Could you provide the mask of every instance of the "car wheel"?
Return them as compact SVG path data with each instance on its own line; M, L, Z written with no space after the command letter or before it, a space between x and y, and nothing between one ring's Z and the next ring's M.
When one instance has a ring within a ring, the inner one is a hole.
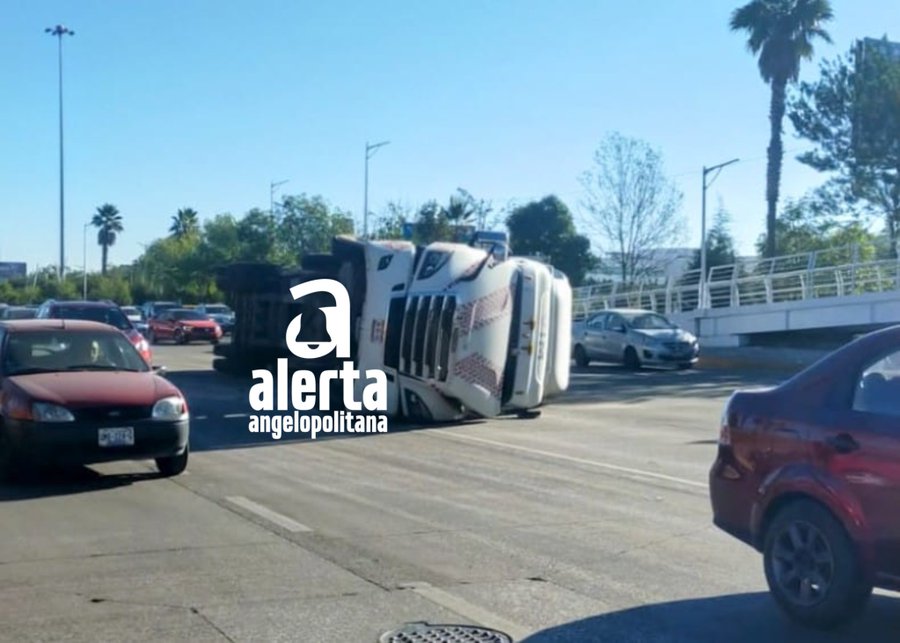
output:
M157 343L157 338L154 332L153 331L148 329L147 334L147 341L152 345L158 344Z
M588 356L583 346L579 344L575 346L574 353L574 359L577 366L582 367L587 367L590 363Z
M866 579L854 544L841 523L824 507L812 501L800 500L790 504L776 515L766 532L763 551L765 575L771 592L778 605L794 620L805 625L823 629L831 628L851 619L861 611L872 592L872 583Z
M626 348L624 355L624 366L630 370L639 370L641 367L641 362L636 350L630 346Z
M693 364L691 363L682 363L678 365L679 370L689 370L693 368Z
M9 439L4 432L0 428L0 483L9 482L14 480L18 471L15 463L14 454Z
M220 341L219 339L213 339L209 342L213 345L218 345Z
M180 345L187 343L186 338L184 332L180 330L176 330L174 334L174 339L175 343Z
M159 472L165 477L171 477L179 475L185 471L189 457L189 447L185 447L184 452L180 455L168 457L157 458L155 461Z

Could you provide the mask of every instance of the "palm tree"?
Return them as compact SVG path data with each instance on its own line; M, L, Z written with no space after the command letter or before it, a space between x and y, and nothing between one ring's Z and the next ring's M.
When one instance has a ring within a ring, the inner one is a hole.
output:
M115 205L105 204L98 208L92 219L92 225L98 228L98 243L102 248L102 274L105 275L107 271L108 248L114 244L117 237L117 233L123 232L122 217Z
M776 254L775 225L783 154L782 137L782 124L785 111L785 99L787 82L797 82L801 60L811 60L813 53L813 39L818 38L830 43L831 38L821 25L833 18L830 0L753 0L733 12L730 23L731 31L744 31L748 33L747 46L754 55L758 54L758 65L762 78L771 88L770 115L770 142L768 150L767 187L766 255L770 257Z
M183 208L178 210L177 214L172 216L172 222L169 231L175 238L182 238L196 235L199 231L198 213L191 208Z

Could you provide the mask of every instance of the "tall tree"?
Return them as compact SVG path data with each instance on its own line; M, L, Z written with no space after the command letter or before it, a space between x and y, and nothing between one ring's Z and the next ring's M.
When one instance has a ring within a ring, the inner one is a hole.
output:
M747 47L758 59L759 70L763 80L771 87L770 109L770 140L768 151L766 199L767 203L766 232L767 244L766 256L774 256L776 245L776 219L783 155L782 133L786 102L786 89L788 82L797 82L801 61L813 57L813 41L818 38L830 43L832 39L822 25L833 18L830 0L753 0L733 12L729 27L734 31L748 32Z
M609 135L595 152L593 169L582 175L581 181L586 193L583 204L589 214L588 222L596 236L596 243L618 267L622 281L632 283L655 269L654 254L657 249L680 242L683 232L683 221L680 210L683 195L666 176L661 155L646 142L614 133Z
M596 264L596 258L590 253L590 241L584 236L577 234L572 215L568 207L557 196L548 196L539 201L532 202L517 208L506 218L510 234L510 244L516 255L540 255L561 271L567 275L572 285L577 286L583 283L587 274Z
M707 269L734 264L736 260L735 244L729 228L731 218L724 206L720 203L717 211L714 216L714 222L707 235L706 243L707 253ZM701 268L701 252L698 248L692 259L689 270L697 270Z
M839 209L857 214L874 214L883 220L892 255L896 257L900 231L900 65L871 50L864 60L856 59L857 51L821 64L819 80L801 83L789 106L789 116L799 136L814 144L814 149L801 155L798 160L809 166L834 175L825 186L831 193Z
M107 271L108 255L108 250L110 246L114 245L118 234L123 231L122 216L114 205L110 204L104 204L98 208L92 219L92 225L98 228L98 243L102 248L102 274L105 275Z
M172 216L172 223L169 229L170 233L177 238L181 238L189 236L197 236L200 230L198 213L191 208L182 208L177 211L177 214Z
M284 262L297 265L305 254L328 252L331 247L331 241L334 236L353 232L352 214L330 206L321 196L309 196L302 194L298 196L288 196L283 199L278 224L278 247Z

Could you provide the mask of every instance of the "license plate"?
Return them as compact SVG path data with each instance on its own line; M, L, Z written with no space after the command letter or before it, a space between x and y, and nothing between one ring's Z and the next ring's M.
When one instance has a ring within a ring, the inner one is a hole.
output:
M99 429L98 438L99 447L134 446L134 434L133 427L124 427L122 428L111 428Z

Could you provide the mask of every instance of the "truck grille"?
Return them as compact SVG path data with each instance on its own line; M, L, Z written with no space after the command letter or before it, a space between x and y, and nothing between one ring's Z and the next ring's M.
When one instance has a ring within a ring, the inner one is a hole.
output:
M403 323L399 369L401 373L418 377L445 381L447 377L453 322L456 304L456 297L440 295L411 296L407 300Z

